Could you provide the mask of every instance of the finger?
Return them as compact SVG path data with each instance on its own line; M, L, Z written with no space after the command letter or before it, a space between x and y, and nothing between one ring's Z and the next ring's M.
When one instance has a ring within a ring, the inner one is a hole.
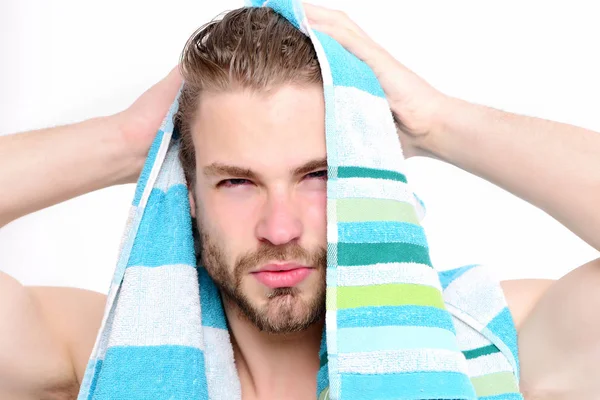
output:
M173 67L167 76L164 77L157 85L163 86L167 92L171 92L175 90L176 94L179 89L180 85L182 84L183 80L180 69L180 65Z
M322 32L330 36L346 49L348 51L363 61L369 64L383 51L380 46L367 36L361 36L353 30L337 25L331 25L311 24L311 28Z
M355 32L343 27L338 26L334 27L327 25L312 25L313 29L320 31L330 36L347 50L364 61L369 58L370 52L369 42L358 36Z
M134 113L138 113L145 118L154 119L156 118L161 119L168 110L178 92L182 82L182 78L178 67L174 67L165 77L143 93L132 105L130 108Z
M303 3L308 22L312 25L324 25L344 27L345 28L353 31L361 36L367 36L365 32L353 21L348 16L345 12L315 5L310 3Z

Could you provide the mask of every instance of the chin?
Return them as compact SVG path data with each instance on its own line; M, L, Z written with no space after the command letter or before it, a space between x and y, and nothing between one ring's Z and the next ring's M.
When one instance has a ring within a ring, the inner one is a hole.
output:
M284 288L270 289L265 298L261 299L260 305L253 307L249 316L251 321L262 331L270 333L276 333L283 334L304 331L322 319L325 311L325 298L317 292L307 293L296 287L288 287Z

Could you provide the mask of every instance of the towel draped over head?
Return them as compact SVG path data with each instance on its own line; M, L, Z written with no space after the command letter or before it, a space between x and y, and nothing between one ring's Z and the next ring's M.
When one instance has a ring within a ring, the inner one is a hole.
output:
M432 267L425 233L420 223L424 208L407 183L404 160L392 115L384 93L371 69L330 37L309 27L300 0L251 1L250 7L271 7L307 36L315 47L323 78L328 171L327 194L327 226L326 321L320 353L321 362L315 398L348 400L399 399L522 399L517 387L518 365L515 328L498 284L478 265L440 273ZM176 98L156 136L138 182L102 324L80 391L79 400L129 399L189 399L240 400L242 396L224 311L218 290L204 268L197 263L186 181L178 157L179 139L172 122L179 103Z

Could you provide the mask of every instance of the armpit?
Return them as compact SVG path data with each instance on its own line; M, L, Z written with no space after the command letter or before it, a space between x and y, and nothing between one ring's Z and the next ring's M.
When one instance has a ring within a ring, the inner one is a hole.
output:
M512 280L500 282L501 287L504 292L507 303L512 315L517 331L518 331L523 322L531 312L540 299L556 281L552 280L538 279L524 279L522 280Z

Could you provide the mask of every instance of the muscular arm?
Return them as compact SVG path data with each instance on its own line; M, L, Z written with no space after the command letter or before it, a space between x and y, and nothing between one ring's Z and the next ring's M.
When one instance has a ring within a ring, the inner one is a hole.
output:
M597 310L600 306L600 297L598 289L600 285L600 259L596 259L576 269L557 281L535 280L524 280L501 282L518 331L519 357L521 366L520 387L526 399L568 400L573 399L596 399L600 389L600 382L597 377L597 365L600 358L600 321Z
M182 81L176 69L167 77L147 91L128 109L113 116L93 119L72 125L0 137L0 227L21 216L79 195L116 184L136 181L151 143ZM70 288L27 288L0 271L0 398L36 399L45 398L73 398L76 394L102 318L105 298L101 294Z
M37 399L61 395L75 396L77 392L102 319L106 296L86 290L71 288L25 287L8 275L0 272L0 296L8 301L0 302L0 325L0 398Z
M508 113L450 98L440 109L437 128L423 139L420 144L426 153L464 169L489 181L520 197L545 211L595 248L600 250L600 213L597 208L600 203L600 133L565 124Z
M117 184L135 182L141 169L151 143L181 84L181 78L177 69L173 69L170 74L151 88L126 110L113 116L92 119L76 124L0 137L0 223L0 227L21 216L83 194Z
M42 398L42 394L55 393L68 393L74 391L75 376L66 345L52 328L50 322L43 313L38 299L18 282L9 276L0 272L0 292L2 299L0 303L0 368L0 398L16 398L29 399Z
M0 198L0 227L17 218L26 214L58 203L79 195L116 184L130 181L136 170L140 169L140 162L132 156L118 132L118 127L114 118L97 118L72 125L0 137L0 186L3 194Z
M422 139L422 149L426 154L450 163L487 180L518 196L545 211L596 249L600 249L600 133L565 124L508 113L454 99L448 99L440 109L436 128ZM600 390L600 382L595 371L600 360L600 319L597 311L600 306L600 258L578 268L557 281L531 280L504 282L503 288L518 331L521 389L526 399L566 400L571 399L596 399Z
M442 107L439 128L423 141L428 144L423 149L435 157L455 165L496 184L545 211L595 248L600 250L600 141L600 134L570 125L507 113L454 99L449 99L446 107ZM503 288L518 331L521 380L520 387L526 399L594 399L600 391L600 382L594 372L600 357L600 321L597 310L600 305L600 258L578 268L557 281L539 280L526 280L503 282Z
M342 12L305 4L306 15L311 26L331 36L351 52L369 65L379 80L398 125L400 139L406 156L417 155L431 156L450 163L491 182L518 196L545 211L594 247L600 250L600 214L595 210L600 202L600 134L570 125L507 113L445 96L404 66L374 41Z

